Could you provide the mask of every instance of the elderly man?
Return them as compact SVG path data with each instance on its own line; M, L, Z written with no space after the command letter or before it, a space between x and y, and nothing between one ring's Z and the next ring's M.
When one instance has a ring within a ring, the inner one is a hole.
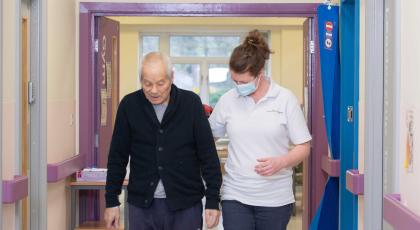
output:
M180 89L173 85L173 73L171 63L167 55L157 52L151 52L144 57L141 64L141 77L142 89L124 97L119 105L108 160L108 170L105 195L106 201L105 220L108 228L117 228L119 224L119 205L118 196L121 192L121 188L126 172L126 167L130 156L130 174L128 188L129 222L130 229L141 230L196 230L202 228L202 197L206 196L205 213L205 219L207 227L211 228L217 225L219 220L219 192L222 180L219 161L210 127L206 117L199 97L192 92Z

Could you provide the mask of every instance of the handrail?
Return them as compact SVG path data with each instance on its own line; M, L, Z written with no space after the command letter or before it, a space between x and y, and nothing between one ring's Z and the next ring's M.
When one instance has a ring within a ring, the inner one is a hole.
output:
M15 203L16 202L23 199L28 196L28 177L26 176L17 175L11 180L3 180L2 183L2 187L3 191L2 196L2 203L5 204Z
M420 216L416 214L407 207L401 203L401 198L400 194L389 194L384 196L383 201L384 199L383 207L384 219L391 225L396 229L420 229Z
M76 172L76 171L81 169L85 167L85 154L79 154L60 162L51 164L48 164L47 169L47 177L48 183L52 183L57 182L66 178Z
M347 170L346 173L346 189L355 195L363 195L364 193L364 174L360 174L358 170L353 169L351 170Z
M326 172L330 177L339 177L340 175L340 161L338 158L337 160L333 159L326 155L325 154L322 158L321 166L322 170Z

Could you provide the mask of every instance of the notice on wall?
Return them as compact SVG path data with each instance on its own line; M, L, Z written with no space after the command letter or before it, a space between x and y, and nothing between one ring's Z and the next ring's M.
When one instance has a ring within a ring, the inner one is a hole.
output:
M105 89L101 89L101 126L106 126L107 124L107 113L108 109L107 102L108 101L107 94L107 90Z
M413 169L414 163L413 165L414 159L414 154L413 152L414 148L414 144L415 144L413 140L414 138L414 112L413 110L409 110L407 111L406 112L406 140L405 151L404 168L406 171L406 173L413 173Z

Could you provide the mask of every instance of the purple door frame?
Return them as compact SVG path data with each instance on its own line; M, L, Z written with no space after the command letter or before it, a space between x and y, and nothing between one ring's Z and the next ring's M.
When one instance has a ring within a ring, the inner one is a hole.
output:
M94 16L176 16L195 17L199 16L214 17L304 17L313 18L316 25L318 3L298 3L294 4L288 3L104 3L80 2L80 11L79 56L79 116L80 122L79 133L80 152L86 153L87 165L91 166L94 162L93 156L94 148L94 102L95 84L93 63L94 63L93 41L94 35ZM304 214L304 229L307 227L315 213L323 193L327 177L321 168L322 156L327 155L327 145L323 115L322 95L319 62L319 52L317 38L317 31L315 28L315 50L312 79L309 79L310 116L309 127L314 138L312 144L311 154L309 161L308 173L310 177L308 203L310 207L305 207Z
M96 91L96 115L96 130L99 135L98 139L98 147L95 154L95 162L98 168L106 168L110 144L113 131L114 103L113 105L114 100L118 100L119 95L114 95L113 90L119 86L114 84L115 78L119 81L119 73L115 74L113 72L119 72L119 66L115 63L119 63L119 41L120 29L119 22L105 17L96 17L95 40L98 40L98 53L97 51L94 65L96 66L95 74L96 78L96 87L101 90ZM101 217L105 208L105 204L104 191L99 191L99 209L98 212ZM102 121L102 109L106 110L106 119ZM102 89L107 91L106 99L102 99ZM111 73L108 73L107 64L111 64ZM114 48L113 39L117 40ZM103 104L103 100L106 100L107 104ZM117 54L115 58L115 50Z

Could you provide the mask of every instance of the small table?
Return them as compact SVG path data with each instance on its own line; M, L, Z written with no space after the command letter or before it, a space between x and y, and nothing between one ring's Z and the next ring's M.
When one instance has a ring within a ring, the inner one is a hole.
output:
M68 185L71 195L71 214L70 229L73 230L76 228L76 212L78 193L81 190L105 190L105 182L86 182L77 181L75 182L70 182ZM124 204L124 228L128 230L128 206ZM128 182L129 181L125 180L122 186L122 188L125 198L127 197L127 188Z

